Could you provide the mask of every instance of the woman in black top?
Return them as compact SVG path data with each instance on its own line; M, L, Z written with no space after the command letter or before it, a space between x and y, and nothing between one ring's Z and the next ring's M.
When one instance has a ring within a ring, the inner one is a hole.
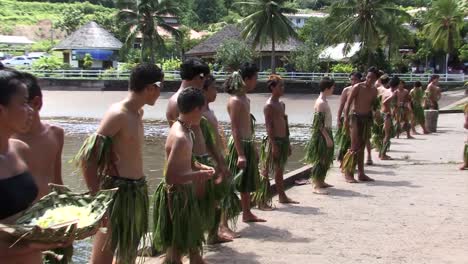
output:
M28 129L31 122L32 114L31 109L27 102L28 97L26 87L22 80L22 74L14 70L0 68L0 223L10 224L14 222L20 213L29 207L33 202L37 196L38 190L35 182L28 170L27 161L29 158L29 149L27 145L21 141L10 138L12 134L23 132ZM42 263L42 258L41 251L56 248L62 246L57 244L44 244L21 242L11 248L8 247L15 241L12 237L0 234L0 255L1 263L20 263L37 264Z

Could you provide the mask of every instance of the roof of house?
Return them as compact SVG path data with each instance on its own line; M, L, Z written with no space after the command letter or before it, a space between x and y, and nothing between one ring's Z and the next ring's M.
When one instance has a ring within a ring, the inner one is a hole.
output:
M54 47L54 50L84 49L94 49L115 50L119 50L123 45L121 41L120 41L94 21L92 21L84 25Z
M0 35L0 44L19 45L26 45L36 43L33 41L24 36L14 36Z
M217 49L227 40L232 39L241 39L241 32L237 25L228 25L221 30L211 36L187 52L186 55L191 56L208 56L216 54ZM290 52L294 50L298 47L303 44L301 41L295 38L290 38L286 41L281 43L275 43L275 52ZM261 47L259 46L256 47L256 51L267 52L271 52L271 42L267 42L266 44ZM246 41L251 45L252 41Z

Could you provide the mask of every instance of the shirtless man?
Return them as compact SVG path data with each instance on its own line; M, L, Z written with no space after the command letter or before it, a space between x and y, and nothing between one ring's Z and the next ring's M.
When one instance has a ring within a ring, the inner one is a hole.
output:
M344 125L351 128L351 147L343 158L343 162L342 169L345 174L346 181L350 183L354 183L358 182L354 178L354 174L356 163L358 167L358 181L373 181L373 179L364 174L364 149L370 137L370 130L372 123L372 105L377 96L377 90L375 87L375 83L379 76L378 70L374 67L369 67L365 82L358 83L354 86L348 98L344 113ZM351 106L353 109L353 113L349 117L349 113Z
M170 129L166 142L165 149L167 162L165 174L165 180L160 183L154 194L154 221L153 242L159 250L163 250L167 252L163 263L171 263L182 264L182 255L188 253L192 264L201 264L205 263L201 256L200 251L204 237L202 225L202 219L194 191L193 184L199 185L213 177L215 171L212 167L208 167L192 161L193 141L191 128L199 125L205 103L204 95L200 89L188 87L180 92L177 102L180 114Z
M438 75L432 75L431 77L428 85L425 92L425 104L424 102L425 109L438 110L439 110L438 100L439 101L441 97L441 90L439 86L438 87L439 83L440 76Z
M382 90L380 95L382 98L381 114L384 122L384 137L382 145L382 148L379 153L379 158L382 160L391 160L392 158L386 154L390 146L390 141L392 137L393 123L392 119L391 102L388 98L392 98L393 92L397 90L400 82L399 78L395 76L390 80L389 84L390 88L383 91Z
M267 86L271 93L271 97L267 101L264 107L265 124L267 132L267 136L264 140L262 146L264 157L261 157L262 175L269 181L269 173L273 171L275 179L276 187L280 203L291 203L295 204L299 203L286 196L283 179L284 170L287 160L291 153L291 147L290 142L287 116L285 112L285 106L284 102L280 101L280 97L284 94L284 83L282 79L279 75L271 75L267 83Z
M266 220L259 218L252 213L250 207L251 197L250 193L257 191L260 181L260 177L258 171L258 155L254 141L254 120L250 112L250 101L246 93L255 89L258 75L258 69L256 65L249 63L244 63L239 71L235 72L226 81L225 86L226 90L231 96L228 102L227 108L231 121L231 127L232 135L229 142L228 166L232 175L236 175L242 171L240 181L237 188L241 195L242 217L244 222L266 222Z
M168 102L166 113L166 118L170 126L174 123L177 118L179 114L177 103L177 99L181 91L188 87L194 87L200 89L203 87L204 79L210 72L208 65L199 59L188 59L181 64L180 71L180 76L182 80L181 85L177 92L171 96Z
M395 119L397 128L396 133L397 139L402 132L402 128L407 134L407 139L413 139L410 133L411 127L409 120L409 115L411 111L411 107L410 104L411 98L408 91L405 87L405 82L401 80L397 90L395 90L392 96L387 100L396 100L397 104L396 105Z
M27 132L14 135L14 137L28 144L34 158L29 161L29 167L32 174L34 176L39 189L37 200L49 193L48 183L63 185L61 170L61 159L64 140L64 132L62 128L41 121L39 113L43 104L41 89L36 78L30 73L23 73L24 82L27 86L28 90L28 103L33 110L33 117L31 126Z
M112 263L114 258L115 263L134 263L136 259L138 246L142 237L148 232L148 215L149 205L146 180L144 175L142 155L142 145L144 140L143 109L143 105L154 105L160 94L163 78L163 73L156 65L147 63L139 65L132 70L129 83L129 95L121 101L110 106L100 124L96 133L89 137L74 160L82 169L86 183L90 191L94 193L101 189L119 188L114 197L114 204L110 204L108 229L106 233L98 232L95 237L90 264L101 264Z
M340 103L337 114L337 125L338 131L336 137L336 144L338 144L338 149L337 160L341 162L340 167L341 169L343 157L346 153L351 145L351 140L350 133L349 129L344 129L343 122L344 120L343 113L348 97L353 86L361 82L362 76L361 72L355 72L350 74L350 79L351 85L343 89L340 99Z
M203 110L203 115L202 122L200 122L200 127L203 127L204 118L207 122L204 131L208 131L206 136L204 132L207 150L212 158L215 160L217 172L222 174L225 177L217 177L221 181L230 176L230 174L225 161L223 149L224 149L223 143L220 134L220 129L218 121L214 112L210 108L209 104L215 101L217 96L216 79L211 74L206 76L203 86L203 90L206 101ZM231 240L239 236L228 227L228 218L226 214L227 208L220 208L220 212L217 208L216 213L214 227L210 231L207 242L210 244L233 241ZM218 190L212 190L214 193L219 194L216 198L217 207L219 207L220 202L227 194L223 193L222 186L215 186ZM234 203L238 204L238 213L240 213L240 201L234 192L235 199Z

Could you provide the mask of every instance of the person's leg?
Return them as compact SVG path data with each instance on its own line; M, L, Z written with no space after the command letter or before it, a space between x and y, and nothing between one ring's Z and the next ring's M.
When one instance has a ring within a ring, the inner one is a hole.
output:
M343 159L343 162L342 169L344 173L345 179L348 183L357 183L357 182L354 177L354 171L356 166L357 158L357 152L359 149L359 140L360 136L357 121L353 116L353 120L350 124L350 128L351 144L350 148L346 154Z
M385 134L382 146L382 149L379 154L380 159L384 160L388 160L392 158L385 154L387 153L388 148L390 143L391 133L391 119L389 118L385 118L384 123L384 134Z
M244 192L240 193L241 198L241 202L243 214L243 221L246 222L266 222L266 220L259 218L252 213L251 210L250 205L251 201L251 197L250 193L249 193Z
M299 203L293 200L288 197L287 196L285 192L284 181L283 176L284 178L283 168L282 168L279 166L275 166L275 182L277 193L278 193L279 203L291 203L295 204Z
M372 151L372 147L371 145L370 138L367 142L366 146L367 152L367 158L366 165L373 165L372 154L371 149Z
M217 208L215 212L215 220L214 225L209 232L207 242L207 244L215 244L229 242L233 241L233 237L229 235L224 234L221 230L220 225L221 227L221 218L222 212L221 214L221 209Z
M240 236L240 235L229 228L228 219L225 213L221 213L221 219L219 228L219 232L220 236L225 237L230 239L239 238Z
M111 230L110 229L109 220L107 227L107 232L105 233L99 231L95 234L94 239L93 246L90 263L93 264L111 264L113 261L113 253L110 247L110 243L107 243Z
M182 256L176 249L172 248L168 248L166 252L166 255L162 263L178 264L182 264Z

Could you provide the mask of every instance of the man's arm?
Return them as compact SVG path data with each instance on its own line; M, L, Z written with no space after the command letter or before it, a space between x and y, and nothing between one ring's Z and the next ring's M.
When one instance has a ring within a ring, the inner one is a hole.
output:
M233 135L234 143L235 147L238 154L238 159L237 166L242 169L245 168L246 164L246 159L244 151L242 145L241 141L242 139L240 133L241 135L240 129L241 131L241 122L242 122L240 113L242 110L242 106L239 101L231 99L230 100L229 105L231 109L230 109L229 113L231 121L232 137Z
M321 126L320 129L320 131L322 135L325 139L327 144L327 147L332 147L333 145L333 141L330 137L327 131L324 126ZM317 108L318 112L320 112L325 113L326 109L325 108L325 103L319 103L318 107Z
M174 124L178 117L179 113L177 105L170 99L166 110L166 118L168 122L170 127Z
M348 121L349 112L351 105L356 97L358 93L359 87L360 84L357 84L352 87L350 93L348 93L348 94L344 110L344 115L345 125L348 126L349 126Z
M58 127L54 127L54 130L58 144L58 148L57 153L55 159L55 169L53 178L52 183L60 185L63 185L62 172L62 154L64 142L64 131L62 128Z
M272 106L268 104L264 106L264 112L265 120L266 130L268 137L269 142L272 147L272 152L275 159L278 155L278 150L276 145L274 141L274 110Z
M340 128L342 124L341 125L341 120L342 114L346 104L347 100L348 91L345 89L351 89L349 88L345 88L342 93L340 97L340 103L337 114L337 124L338 128Z

